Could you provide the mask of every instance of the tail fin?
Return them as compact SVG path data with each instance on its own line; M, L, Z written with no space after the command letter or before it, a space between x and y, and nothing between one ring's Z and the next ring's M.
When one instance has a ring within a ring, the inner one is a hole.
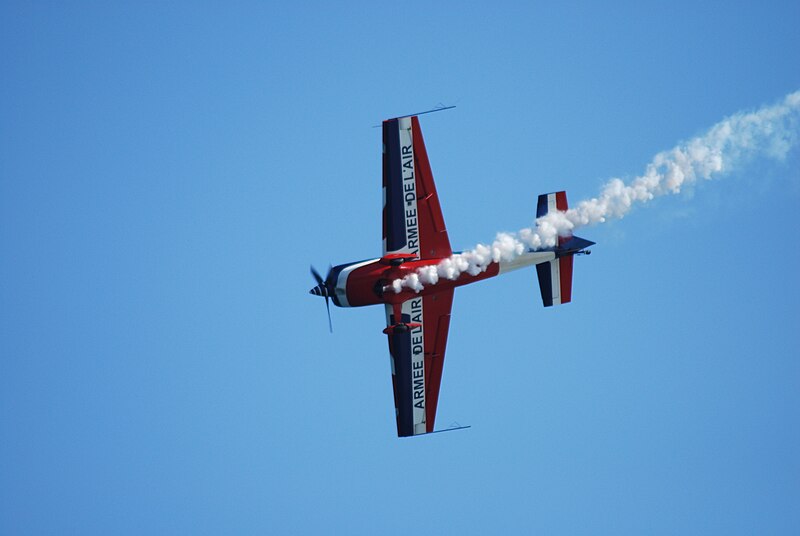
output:
M575 253L585 253L584 248L591 246L594 242L577 237L571 235L558 237L558 244L555 250L556 258L550 261L536 265L539 284L544 307L571 302L572 288L573 261ZM548 194L543 194L538 197L537 212L537 218L541 217L551 211L566 211L568 207L566 193L562 191Z

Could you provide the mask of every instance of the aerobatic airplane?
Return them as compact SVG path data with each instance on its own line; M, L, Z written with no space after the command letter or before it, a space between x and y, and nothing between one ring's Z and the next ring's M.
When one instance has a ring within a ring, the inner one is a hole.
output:
M398 437L433 433L454 292L455 288L535 264L544 307L570 302L574 254L584 253L594 242L571 236L559 237L557 247L528 251L509 262L491 262L483 272L473 275L464 272L454 280L442 278L434 285L427 285L419 292L406 288L397 294L390 284L424 266L435 265L453 254L444 221L421 131L417 114L383 121L383 255L379 258L332 267L324 279L312 267L311 272L318 284L309 293L325 298L330 323L329 299L338 307L355 307L381 304L385 306L387 327L383 331L388 337ZM562 191L538 196L537 219L550 211L567 209L566 193Z

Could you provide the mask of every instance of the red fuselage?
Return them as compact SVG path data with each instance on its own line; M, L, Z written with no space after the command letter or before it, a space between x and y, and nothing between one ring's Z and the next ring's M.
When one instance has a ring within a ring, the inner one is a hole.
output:
M398 304L417 296L425 296L493 277L500 273L500 264L491 262L484 271L474 276L463 272L456 280L441 279L434 285L426 285L420 292L406 288L397 294L390 286L394 280L401 279L422 267L437 265L443 259L431 259L408 261L396 266L390 265L379 259L339 266L332 271L335 280L330 282L335 285L334 304L343 307L353 307L380 304Z

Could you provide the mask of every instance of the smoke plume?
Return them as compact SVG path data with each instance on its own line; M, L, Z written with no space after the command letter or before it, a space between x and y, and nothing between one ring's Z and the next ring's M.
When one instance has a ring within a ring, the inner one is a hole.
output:
M442 278L454 280L464 273L476 275L486 270L492 262L510 261L530 249L536 250L555 246L558 236L569 236L574 229L624 217L637 204L645 203L659 196L679 193L682 187L702 179L708 180L728 173L747 160L758 155L782 160L797 141L800 110L800 90L788 95L778 103L752 112L739 112L714 125L704 134L656 155L646 167L645 172L627 183L618 178L612 178L602 188L598 197L583 201L564 212L552 212L536 220L535 225L515 233L499 233L491 245L478 244L474 249L453 255L434 266L424 267L401 279L394 280L391 285L396 294L407 288L420 292L426 285L434 285Z

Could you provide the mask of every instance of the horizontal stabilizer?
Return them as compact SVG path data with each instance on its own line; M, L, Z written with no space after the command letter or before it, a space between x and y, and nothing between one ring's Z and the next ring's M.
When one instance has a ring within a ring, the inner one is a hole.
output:
M573 236L564 242L559 244L555 251L557 257L562 257L579 253L583 253L585 249L595 244L595 242L581 238L582 237Z

